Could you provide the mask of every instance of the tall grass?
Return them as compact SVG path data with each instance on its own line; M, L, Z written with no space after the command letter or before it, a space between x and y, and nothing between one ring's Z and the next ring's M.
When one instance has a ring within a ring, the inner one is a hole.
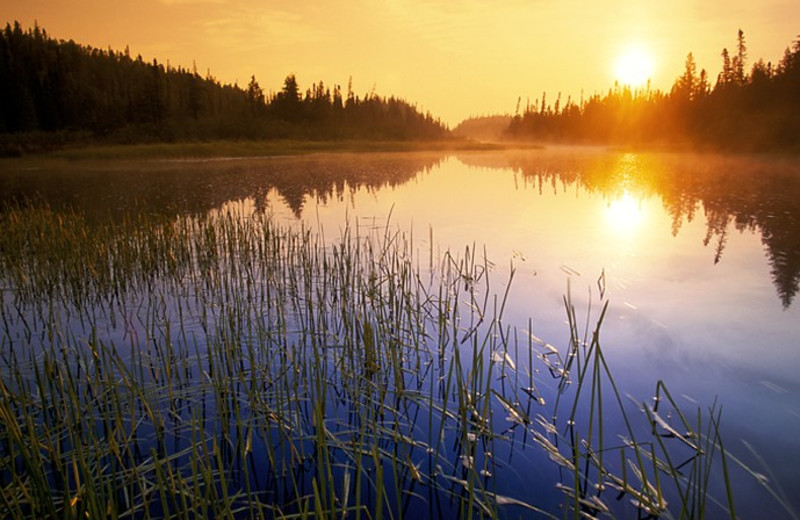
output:
M690 421L659 382L656 404L626 405L603 354L599 337L608 302L601 297L600 317L578 318L569 295L565 300L571 341L559 348L503 321L511 278L502 294L491 291L492 262L474 246L438 257L410 237L386 225L351 224L331 243L320 230L278 225L266 215L225 212L170 220L147 214L89 224L81 215L37 206L12 206L0 211L0 518L404 518L409 516L487 518L527 515L545 518L660 516L668 518L736 517L726 455L719 435L720 407L713 406ZM555 478L545 486L523 490L508 486L507 474L529 471L532 466ZM720 496L713 492L718 482L725 482Z

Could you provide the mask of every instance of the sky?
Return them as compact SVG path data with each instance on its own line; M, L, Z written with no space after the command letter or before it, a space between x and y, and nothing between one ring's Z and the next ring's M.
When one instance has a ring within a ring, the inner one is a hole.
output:
M721 69L721 49L735 50L738 29L744 30L750 65L759 58L776 63L800 33L800 0L499 0L260 0L0 0L1 23L19 21L25 29L38 23L50 36L104 49L124 50L128 46L132 55L190 69L195 65L202 76L209 72L221 82L246 86L253 74L267 93L279 91L286 75L295 74L302 90L321 80L328 86L339 84L345 90L351 77L354 93L401 97L453 126L469 116L514 113L519 98L523 109L546 93L550 103L561 93L564 101L607 91L621 75L618 64L621 55L633 52L644 55L652 86L667 91L682 72L687 53L693 52L699 70L705 68L713 80Z

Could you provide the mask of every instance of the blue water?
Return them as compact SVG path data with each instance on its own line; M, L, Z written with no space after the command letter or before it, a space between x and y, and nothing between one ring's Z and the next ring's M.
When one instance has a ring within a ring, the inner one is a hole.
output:
M800 508L800 483L794 478L800 461L800 334L796 296L800 279L800 164L790 159L683 154L641 154L590 149L543 150L444 154L319 155L307 157L181 161L12 164L0 174L0 193L4 201L35 200L85 213L89 220L139 211L198 216L233 209L244 215L263 210L285 225L305 225L334 241L344 229L384 227L411 235L424 272L426 259L475 254L488 268L491 291L501 297L514 271L502 322L523 337L530 332L564 353L570 341L564 298L568 293L582 330L593 331L603 304L609 303L601 330L602 346L629 414L645 425L640 403L652 403L658 381L664 381L681 407L690 411L721 405L724 448L759 475L733 469L738 514L743 518L788 515L759 483L767 480L796 513ZM476 457L475 464L492 464L491 490L557 512L560 495L553 482L561 475L522 429L498 414L494 431L508 430L508 442L495 444L490 459ZM429 516L457 514L458 505L439 496L410 500L405 513ZM537 358L538 384L549 405L556 396L556 380ZM122 327L106 326L106 339L117 344L135 342ZM444 443L452 457L459 457L458 432L448 430ZM507 354L519 368L529 363L525 349ZM423 449L411 450L409 457L431 470ZM608 413L609 431L621 431L619 414ZM520 506L506 505L508 516L534 514ZM327 413L341 418L347 411L332 404ZM433 426L422 417L415 426L423 431ZM711 489L720 492L722 483L716 480ZM498 373L497 389L506 384Z

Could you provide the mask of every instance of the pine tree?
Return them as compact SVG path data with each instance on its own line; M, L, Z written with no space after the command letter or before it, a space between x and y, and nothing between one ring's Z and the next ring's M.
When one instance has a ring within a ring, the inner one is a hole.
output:
M253 74L247 88L246 93L248 104L252 113L258 113L264 107L264 96L263 89L261 88L254 75Z
M743 31L739 28L737 40L737 54L734 60L734 81L739 85L743 85L745 82L745 64L747 56L746 46Z
M685 72L677 80L673 88L672 94L682 99L691 100L696 98L700 89L700 81L697 76L696 65L692 52L687 55L685 62Z
M724 86L730 84L733 80L734 74L728 49L727 48L723 48L721 55L723 59L723 66L722 71L718 79L718 84Z

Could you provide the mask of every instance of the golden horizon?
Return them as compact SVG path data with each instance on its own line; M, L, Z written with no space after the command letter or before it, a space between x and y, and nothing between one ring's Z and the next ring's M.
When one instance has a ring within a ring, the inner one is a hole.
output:
M253 74L267 92L278 92L286 75L294 73L304 90L317 82L345 87L352 77L353 88L360 96L372 91L405 99L453 126L472 115L513 114L518 99L532 101L546 93L549 99L587 96L605 91L616 82L642 87L649 80L652 88L667 91L682 72L686 55L692 52L699 66L714 80L722 65L721 48L734 49L738 28L745 30L749 53L748 70L759 58L776 63L798 34L794 21L800 18L800 3L775 0L756 6L742 0L727 3L724 10L689 0L680 0L667 6L615 1L600 6L592 2L553 5L503 0L489 8L476 0L467 0L456 5L440 0L401 0L373 5L360 1L345 6L323 1L311 7L281 0L266 6L252 0L157 0L108 2L97 0L31 0L24 2L0 0L4 24L18 20L26 29L37 23L52 36L99 48L123 51L127 46L132 54L191 70L195 65L202 76L209 72L221 82L245 86ZM649 57L629 58L624 73L618 63L632 40Z

